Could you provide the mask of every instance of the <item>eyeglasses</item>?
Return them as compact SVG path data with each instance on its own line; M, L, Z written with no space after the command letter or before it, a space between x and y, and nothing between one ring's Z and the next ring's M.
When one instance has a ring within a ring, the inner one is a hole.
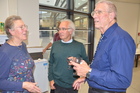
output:
M91 14L91 16L94 16L94 14L99 15L103 13L103 12L107 12L106 11L102 11L98 10L99 11L93 11Z
M58 28L57 31L63 30L61 31L66 31L72 28Z
M19 28L23 30L26 28L27 30L28 26L27 25L23 25L19 27L15 27L18 28Z

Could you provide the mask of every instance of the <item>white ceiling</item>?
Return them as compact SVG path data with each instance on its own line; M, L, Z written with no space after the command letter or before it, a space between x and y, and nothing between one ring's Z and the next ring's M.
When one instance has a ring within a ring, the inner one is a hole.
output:
M57 0L39 0L40 5L41 4L54 5L56 1Z
M54 3L56 2L56 0L39 0L40 3L48 3L49 5L54 5ZM113 1L129 2L129 3L140 3L140 0L112 0ZM82 1L86 1L86 0L82 0ZM63 0L60 0L60 1L63 1ZM78 0L75 0L78 1ZM81 1L81 0L80 1Z
M114 1L119 1L123 2L136 3L140 3L140 0L111 0Z

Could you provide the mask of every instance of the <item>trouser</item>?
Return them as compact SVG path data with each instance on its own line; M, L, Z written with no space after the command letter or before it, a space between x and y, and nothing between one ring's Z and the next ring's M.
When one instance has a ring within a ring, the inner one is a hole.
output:
M55 93L54 90L51 89L50 93Z
M103 90L90 87L89 88L88 93L127 93L125 92L116 92Z
M78 90L74 90L73 88L64 88L59 86L55 84L54 85L56 89L55 88L54 93L78 93Z

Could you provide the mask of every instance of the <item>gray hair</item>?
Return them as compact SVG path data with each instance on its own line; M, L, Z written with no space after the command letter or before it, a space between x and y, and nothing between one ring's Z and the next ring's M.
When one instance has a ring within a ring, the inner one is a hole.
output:
M75 35L75 26L74 22L69 19L63 19L59 22L66 22L64 21L69 22L69 27L73 29L72 37L73 36Z
M11 34L9 31L9 29L13 29L14 25L14 22L18 20L22 20L23 19L19 16L14 15L10 16L5 20L5 27L4 27L7 35L9 39L10 38L11 38L12 35Z
M108 12L114 12L115 14L115 18L113 19L117 20L117 9L114 3L108 0L99 0L96 4L95 6L100 3L104 3L108 5Z

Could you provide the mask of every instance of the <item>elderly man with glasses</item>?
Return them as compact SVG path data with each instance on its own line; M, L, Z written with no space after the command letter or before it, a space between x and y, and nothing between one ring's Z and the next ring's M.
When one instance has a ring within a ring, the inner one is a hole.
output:
M94 19L95 28L99 30L101 33L101 38L99 42L92 62L90 66L87 65L85 61L82 60L80 65L72 61L71 60L70 65L73 65L75 70L76 70L78 76L85 77L83 80L75 82L74 86L78 84L80 85L81 82L87 81L89 85L89 92L87 93L126 93L126 89L130 86L132 80L132 76L134 60L135 53L136 47L135 43L132 37L117 24L117 10L115 5L110 1L104 0L102 0L98 1L95 7L94 12L91 14Z
M71 56L78 57L88 62L88 57L87 57L85 49L83 44L71 38L74 36L75 32L75 26L73 22L71 20L67 19L63 19L60 24L58 30L59 35L61 39L53 43L50 55L49 64L49 72L48 76L50 83L50 88L53 89L54 89L54 93L78 93L78 90L75 90L72 85L73 85L73 82L77 79L81 79L78 76L74 75L74 71L73 69L69 67L68 63L68 59L67 58Z

